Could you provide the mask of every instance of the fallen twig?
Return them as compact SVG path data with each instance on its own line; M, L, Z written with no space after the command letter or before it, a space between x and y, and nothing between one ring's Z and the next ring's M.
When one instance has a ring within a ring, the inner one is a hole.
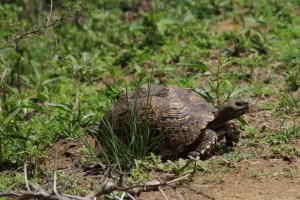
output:
M161 187L159 186L158 188L160 192L161 192L165 199L165 200L169 200L168 199L165 193Z
M109 194L115 191L124 191L123 195L127 194L130 198L135 199L132 195L136 195L142 192L156 191L160 190L166 200L168 199L166 195L161 188L163 186L170 186L173 188L177 186L171 185L167 182L161 183L156 180L150 182L142 185L133 185L125 187L126 186L119 186L116 180L110 180L106 179L101 185L100 187L93 191L85 197L76 196L67 194L61 194L53 192L50 193L42 189L36 184L31 184L36 191L29 191L19 190L18 192L12 191L0 193L0 197L15 197L21 199L29 199L33 198L37 199L58 200L67 200L71 199L86 200L91 200L102 195ZM55 190L54 188L56 185L54 183L57 179L53 179L53 191ZM184 176L175 180L177 181L185 178L188 176ZM173 180L170 184L174 184Z
M53 179L52 186L52 190L49 192L41 188L38 184L34 183L29 183L27 175L27 168L25 164L24 169L24 175L27 191L21 190L17 191L0 192L0 197L14 197L20 199L32 199L55 200L69 200L73 199L82 200L92 200L103 195L110 195L116 191L123 191L122 195L119 199L123 199L126 195L132 199L135 200L134 196L140 194L141 192L160 191L166 200L168 200L167 194L163 191L162 187L170 187L174 189L180 199L183 200L183 198L178 191L175 190L178 188L186 188L209 199L215 199L210 197L187 186L183 186L178 184L178 182L190 176L189 174L172 180L167 182L162 182L158 180L153 180L147 183L143 184L136 184L128 186L124 183L124 174L121 174L119 178L117 179L110 178L112 168L107 168L100 181L100 186L94 190L84 197L67 194L57 191L57 175L56 166L57 152L55 152L54 159ZM31 191L29 186L31 186L35 191Z
M176 188L174 190L178 196L180 200L184 200L184 199L181 194L180 194Z

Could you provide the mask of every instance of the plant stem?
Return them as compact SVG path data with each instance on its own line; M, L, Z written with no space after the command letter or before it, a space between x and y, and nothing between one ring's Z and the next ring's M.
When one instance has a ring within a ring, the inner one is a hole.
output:
M4 83L4 79L8 71L8 67L2 55L0 53L0 57L3 64L5 68L0 78L0 86L3 94L2 99L3 97L3 102L5 111L8 112L8 108L6 102L6 95L4 86L3 81Z
M219 54L218 65L216 75L216 92L217 104L217 108L221 107L220 106L220 67L222 64L221 58Z
M77 80L76 95L75 103L72 110L75 111L77 109L79 102L79 96L80 90L80 86L81 72L80 73L78 76Z
M20 41L16 40L16 45L15 50L18 55L20 55L20 57L19 56L16 63L17 77L17 87L20 94L21 94L21 69L20 64L21 58L19 58L22 56L22 52L19 47L19 42Z

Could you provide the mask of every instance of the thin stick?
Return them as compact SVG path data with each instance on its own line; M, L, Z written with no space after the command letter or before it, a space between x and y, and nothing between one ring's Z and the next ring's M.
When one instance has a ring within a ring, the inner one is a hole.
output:
M4 83L4 79L8 71L8 67L2 55L0 54L1 61L2 61L5 68L0 78L0 87L2 88L0 88L3 94L2 97L3 101L2 99L4 105L4 109L8 112L8 107L6 103L6 95L4 86L3 81ZM0 153L2 150L2 146L0 143Z
M123 200L126 194L126 192L123 192L122 196L121 196L120 200Z
M175 189L177 188L174 189L180 200L184 200L184 198L182 196L178 191L178 190Z
M57 164L57 152L55 152L54 155L54 160L53 175L53 192L57 195L58 195L57 188L57 176L56 172Z
M120 200L122 199L117 196L113 194L112 195L113 197L118 200Z
M51 18L53 6L53 0L51 0L50 9L50 10L49 14L48 19L45 25L46 27L49 23Z
M9 40L3 44L1 46L0 44L0 49L4 46L8 44L21 39L27 36L32 34L36 34L40 32L41 28L36 29L31 31L29 31L18 36L10 40ZM67 17L64 13L61 17L52 23L48 25L46 25L42 28L46 28L45 29L50 27L53 26L60 21L62 21L67 18Z
M27 164L25 161L24 168L24 176L26 187L28 191L31 191L29 186L27 172Z
M137 200L129 193L126 194L133 200Z
M85 198L77 196L76 196L68 194L66 194L62 193L61 196L67 197L67 198L81 200Z
M7 73L8 69L8 67L2 55L0 53L0 57L3 64L5 68L3 73L2 74L0 79L0 83L2 83Z
M190 176L188 173L187 175L174 179L166 183L168 186L170 184L178 181L188 177L189 176Z
M54 154L54 160L53 175L53 187L52 189L57 198L62 200L63 199L67 199L63 197L57 192L57 175L56 171L57 167L57 150Z
M80 89L80 85L81 73L80 73L77 79L77 83L76 92L75 104L73 106L72 110L75 111L76 111L77 108L79 103L79 97Z
M165 200L169 200L168 199L165 193L160 186L158 188L160 192L161 192L165 199Z
M29 182L28 184L37 191L41 190L40 189L40 187L38 187L35 183L31 183Z
M178 188L182 188L189 189L191 191L195 192L195 193L203 196L207 198L207 199L214 200L215 200L215 198L205 194L199 191L198 191L191 187L185 186L181 186L183 185L179 186L175 186Z
M152 188L162 186L168 186L172 183L176 182L185 178L190 175L185 175L187 176L180 177L178 178L165 183L151 184L135 185L130 186L126 187L117 187L117 190L128 191L135 188Z

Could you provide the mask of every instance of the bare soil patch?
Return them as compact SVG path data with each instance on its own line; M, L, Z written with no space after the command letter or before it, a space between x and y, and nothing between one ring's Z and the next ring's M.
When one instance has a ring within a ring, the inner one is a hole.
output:
M300 16L300 8L296 8L298 9L294 9L293 13L298 16Z
M225 32L231 32L240 30L242 27L242 26L238 24L234 24L232 18L227 18L221 21L217 24L212 25L209 30L209 31L214 32L220 32L218 33Z
M253 158L255 159L244 160L238 163L238 167L230 172L224 174L222 172L206 175L208 174L201 174L198 181L206 186L201 191L218 199L296 199L300 198L299 190L300 192L300 182L299 169L300 159L298 158L292 163L287 163L281 159L265 160ZM205 183L206 180L209 183Z
M67 169L76 171L79 167L80 151L85 145L84 139L92 148L94 145L94 139L89 136L82 139L77 139L72 141L68 141L60 140L54 144L52 148L49 153L49 155L50 159L45 162L45 166L50 169L53 168L53 155L57 154L56 161L57 166L57 170Z
M196 175L191 185L199 194L194 191L189 191L188 189L180 190L180 192L185 199L250 199L248 200L261 199L265 200L274 199L300 199L300 170L299 166L300 162L300 158L295 159L294 163L288 163L280 159L274 159L266 160L254 158L248 160L244 160L238 163L235 168L231 168L224 172L220 171L220 172L209 173L201 172ZM139 199L164 199L160 192L152 192L150 193L142 193ZM174 193L175 192L167 190L166 193L170 199L179 199Z

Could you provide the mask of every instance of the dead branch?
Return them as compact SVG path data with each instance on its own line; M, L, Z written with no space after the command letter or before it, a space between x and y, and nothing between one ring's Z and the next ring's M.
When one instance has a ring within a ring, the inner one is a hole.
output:
M189 187L183 187L174 183L175 180L179 181L180 180L186 178L188 175L168 182L161 183L157 180L155 180L142 185L133 185L125 187L119 186L115 180L107 180L102 183L100 187L96 189L86 196L84 197L76 196L68 194L56 194L53 192L50 193L43 190L36 184L35 189L37 191L29 191L19 190L18 192L12 191L1 193L0 191L0 197L14 197L20 199L32 199L32 198L36 199L57 200L68 200L72 199L83 200L92 200L97 197L104 195L108 195L115 191L124 191L130 198L134 199L133 195L137 195L143 192L157 191L161 191L165 199L168 199L166 195L161 188L163 186L169 186L174 189L179 188L186 188L196 192L196 193L204 196L209 199L215 199L213 198L198 192ZM175 190L180 199L184 199L179 193L179 192Z
M30 191L26 191L20 190L19 192L9 191L11 192L4 193L0 193L0 197L13 197L24 200L31 199L39 199L56 200L67 200L66 198L62 198L55 195L54 195L47 193L38 192Z
M1 193L0 191L0 197L15 197L21 199L30 199L34 198L36 199L59 200L67 200L71 199L86 200L91 200L102 195L109 194L115 191L123 191L128 194L135 195L142 193L140 192L159 191L157 190L163 191L160 187L165 186L171 186L172 188L177 187L174 185L174 181L160 183L159 181L155 180L141 185L119 186L119 181L111 180L106 180L102 183L100 187L93 191L85 197L75 196L67 194L60 194L53 192L50 193L43 190L36 184L34 187L36 191L29 191L19 190L18 192L12 191ZM184 176L175 180L177 181L185 178L188 176ZM162 192L166 199L167 199L166 193Z
M175 190L178 188L187 188L209 199L215 199L206 195L194 190L187 186L182 186L178 184L178 181L182 180L190 176L189 174L172 180L167 182L162 182L158 180L153 180L147 183L143 184L135 184L128 187L124 182L124 174L121 174L118 179L114 178L110 178L112 168L107 168L103 176L100 181L100 186L94 190L84 197L67 194L57 191L56 160L57 152L55 152L54 158L53 181L52 186L52 190L49 192L41 188L38 184L34 183L30 183L27 179L27 169L25 164L24 169L24 175L27 191L22 190L16 191L0 192L0 197L13 197L19 199L32 199L55 200L69 200L73 199L82 200L92 200L103 195L109 195L115 191L123 191L123 196L118 199L123 199L126 194L132 199L136 199L133 196L140 194L141 192L160 191L166 200L168 200L167 194L163 191L162 187L169 187L174 189L180 199L182 200L183 198L178 191ZM31 191L29 186L31 186L35 191Z
M137 195L141 193L142 192L159 191L160 189L159 188L163 186L169 186L172 188L177 188L176 182L186 178L190 175L188 175L175 179L168 182L159 182L158 180L154 180L149 182L145 184L137 184L129 186L119 186L119 184L112 180L107 181L107 182L93 191L85 197L83 198L86 199L93 199L93 198L112 193L114 191L124 191L132 195Z

